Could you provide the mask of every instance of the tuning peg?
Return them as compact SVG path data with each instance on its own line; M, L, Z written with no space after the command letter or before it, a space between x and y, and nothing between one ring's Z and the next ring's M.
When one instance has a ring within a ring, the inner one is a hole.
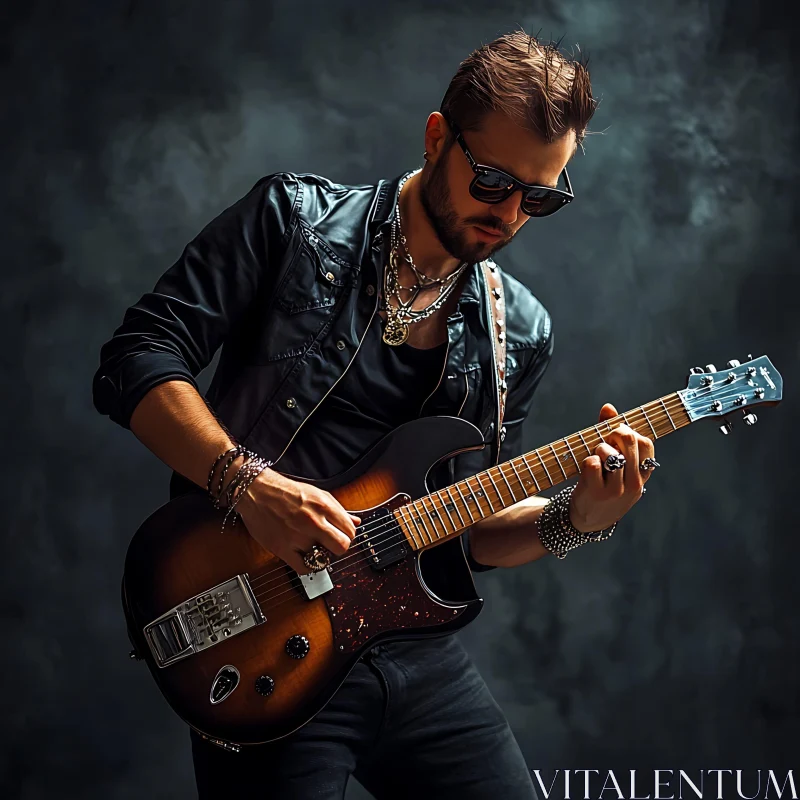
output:
M727 367L730 368L734 368L738 367L742 364L739 360L733 359L727 362Z
M754 425L757 421L757 415L751 412L749 413L744 413L743 420L746 425L750 426Z
M689 372L690 375L703 373L704 371L702 367L692 367Z
M726 419L723 424L719 429L722 434L727 435L732 431L732 422Z
M713 373L717 371L715 366L712 364L706 365L705 372L709 373Z
M752 354L748 354L747 356L747 360L750 361L752 360Z

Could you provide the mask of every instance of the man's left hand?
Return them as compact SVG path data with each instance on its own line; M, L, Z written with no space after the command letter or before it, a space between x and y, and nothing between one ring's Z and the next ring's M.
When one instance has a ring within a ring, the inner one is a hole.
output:
M638 467L645 458L654 458L654 445L651 439L641 435L625 424L621 424L603 436L604 440L582 464L580 477L570 499L570 518L573 525L583 533L602 530L614 524L639 500L643 493L643 487L652 474L652 470L644 472ZM612 472L602 469L607 456L620 453L625 459L625 466ZM599 417L600 423L619 414L614 406L607 403L601 409Z

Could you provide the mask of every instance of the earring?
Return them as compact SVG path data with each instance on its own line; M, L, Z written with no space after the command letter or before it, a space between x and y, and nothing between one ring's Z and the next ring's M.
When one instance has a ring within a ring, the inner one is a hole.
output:
M427 151L424 151L423 154L423 158L426 162L427 161L428 157Z

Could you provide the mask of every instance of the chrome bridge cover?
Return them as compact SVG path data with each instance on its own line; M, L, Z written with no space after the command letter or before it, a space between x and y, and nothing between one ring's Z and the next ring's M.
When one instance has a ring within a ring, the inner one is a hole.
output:
M163 614L144 627L144 634L157 665L162 668L215 645L266 621L258 605L245 572L187 600Z

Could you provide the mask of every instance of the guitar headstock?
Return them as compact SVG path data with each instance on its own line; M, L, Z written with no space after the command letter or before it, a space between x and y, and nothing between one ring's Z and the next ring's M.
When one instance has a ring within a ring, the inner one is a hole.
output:
M776 405L782 398L782 378L768 358L764 356L754 359L748 355L748 361L743 364L736 360L728 361L726 369L718 371L713 365L692 368L687 381L687 388L679 392L692 422L708 417L720 417L739 410L743 410L743 420L748 426L756 423L757 417L750 409L757 405ZM731 422L727 420L720 430L727 434L731 429Z

